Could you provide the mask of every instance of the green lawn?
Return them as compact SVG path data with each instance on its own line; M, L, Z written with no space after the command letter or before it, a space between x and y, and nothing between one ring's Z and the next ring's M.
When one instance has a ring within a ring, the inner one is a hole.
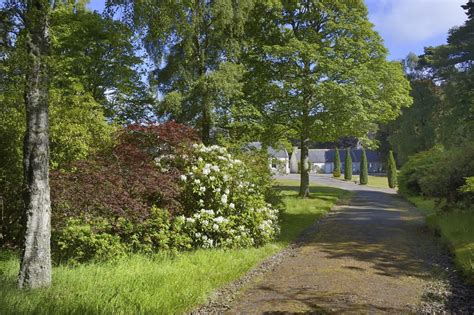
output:
M386 176L377 176L369 175L368 178L368 182L367 186L379 188L389 188L388 184L388 180ZM355 181L359 182L359 175L353 175L352 178L351 182ZM340 180L344 180L343 176L344 176L342 173Z
M330 209L338 199L348 197L349 193L340 189L323 187L311 187L311 198L303 200L297 198L297 181L281 181L286 209L282 217L282 232L278 240L261 248L230 250L200 250L175 254L158 254L152 257L136 255L113 262L88 264L75 267L60 266L53 269L53 284L51 288L27 292L17 290L15 284L18 267L18 259L12 253L0 252L0 314L21 314L25 313L44 314L133 314L142 313L159 314L182 313L205 301L211 292L227 283L240 277L264 259L282 249L295 239L301 232Z
M442 238L447 244L453 253L456 265L461 268L470 283L474 284L474 213L455 211L444 213L437 213L434 200L417 197L407 197L411 202L426 215L427 224L432 228L438 231Z

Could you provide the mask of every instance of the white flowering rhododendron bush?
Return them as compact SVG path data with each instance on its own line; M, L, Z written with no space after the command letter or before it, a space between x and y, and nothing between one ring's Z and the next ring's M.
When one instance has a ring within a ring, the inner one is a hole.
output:
M185 173L180 177L183 190L181 202L183 206L183 213L175 219L175 223L191 237L194 247L241 247L261 245L271 240L279 233L278 216L278 211L265 201L263 193L252 181L248 167L242 161L233 158L224 147L194 144L192 156L186 158Z

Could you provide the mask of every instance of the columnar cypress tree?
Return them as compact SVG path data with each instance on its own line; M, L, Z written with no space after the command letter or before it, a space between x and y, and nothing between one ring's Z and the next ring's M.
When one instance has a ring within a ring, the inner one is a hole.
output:
M362 151L362 155L360 165L360 184L362 185L366 185L368 182L368 166L366 154L364 148Z
M339 178L341 175L341 164L339 152L338 148L336 148L335 152L334 165L333 176L337 178Z
M345 167L344 176L345 180L350 181L352 178L352 163L351 152L350 148L347 148L346 150L345 163Z
M388 184L390 188L395 188L397 184L397 170L395 160L393 155L393 151L390 150L389 152L387 164L387 170Z

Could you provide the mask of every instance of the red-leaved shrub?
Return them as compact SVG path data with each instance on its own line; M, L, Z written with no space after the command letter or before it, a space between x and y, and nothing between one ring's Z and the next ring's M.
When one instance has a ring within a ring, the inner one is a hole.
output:
M195 129L173 122L149 126L132 125L119 132L116 136L116 144L108 150L95 155L84 161L78 161L74 163L66 170L55 170L50 175L53 206L53 226L62 227L68 217L83 217L88 218L101 217L113 220L120 217L133 222L141 222L149 217L152 205L165 209L173 213L181 208L178 198L180 193L179 180L182 157L188 153L192 143L199 142Z

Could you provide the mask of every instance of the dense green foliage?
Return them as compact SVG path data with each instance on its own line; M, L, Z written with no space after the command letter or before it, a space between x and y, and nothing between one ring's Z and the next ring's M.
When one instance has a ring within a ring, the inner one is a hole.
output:
M368 163L365 150L363 149L362 151L360 165L360 176L359 181L361 185L367 185L368 183Z
M410 94L413 98L414 102L411 107L402 110L402 115L390 126L389 139L390 144L393 146L400 164L405 163L411 155L431 148L437 143L436 128L436 116L439 115L439 110L442 106L441 101L440 87L430 80L411 78L411 85L412 89Z
M329 211L338 199L347 197L349 193L336 188L322 187L311 187L311 198L302 200L297 197L297 182L286 181L281 183L281 193L284 198L285 210L281 218L281 233L276 241L258 248L233 249L206 249L177 253L161 253L150 256L146 255L135 255L106 262L85 264L72 268L68 266L54 266L54 286L45 290L21 292L15 286L18 262L16 255L0 251L0 302L2 313L6 315L27 313L44 314L83 314L100 312L114 314L133 314L138 313L167 314L186 313L199 304L204 303L212 292L239 278L266 258L293 242L299 234L316 220Z
M444 208L448 209L452 208L454 203L458 207L471 209L474 202L474 194L468 189L464 189L466 186L466 178L474 176L474 146L472 142L468 142L462 146L448 150L438 147L416 154L401 168L398 181L400 192L407 195L420 195L435 198L440 202L447 203Z
M389 151L389 154L387 162L387 172L388 186L391 188L395 188L397 185L397 172L396 163L393 155L393 151Z
M134 252L148 254L171 250L183 250L192 248L193 240L185 230L182 222L178 222L171 217L169 211L153 207L149 211L147 218L139 222L135 222L125 217L120 217L113 219L107 218L105 212L104 217L93 217L89 219L81 217L73 218L68 218L61 228L53 230L53 257L57 263L64 263L73 264L91 261L100 261L113 260Z
M348 148L346 150L344 168L344 179L348 181L352 180L352 170L353 166L352 163L351 150L352 149Z
M341 175L341 164L339 152L338 148L336 148L335 153L335 157L333 163L334 163L334 167L333 176L337 178L339 178Z

